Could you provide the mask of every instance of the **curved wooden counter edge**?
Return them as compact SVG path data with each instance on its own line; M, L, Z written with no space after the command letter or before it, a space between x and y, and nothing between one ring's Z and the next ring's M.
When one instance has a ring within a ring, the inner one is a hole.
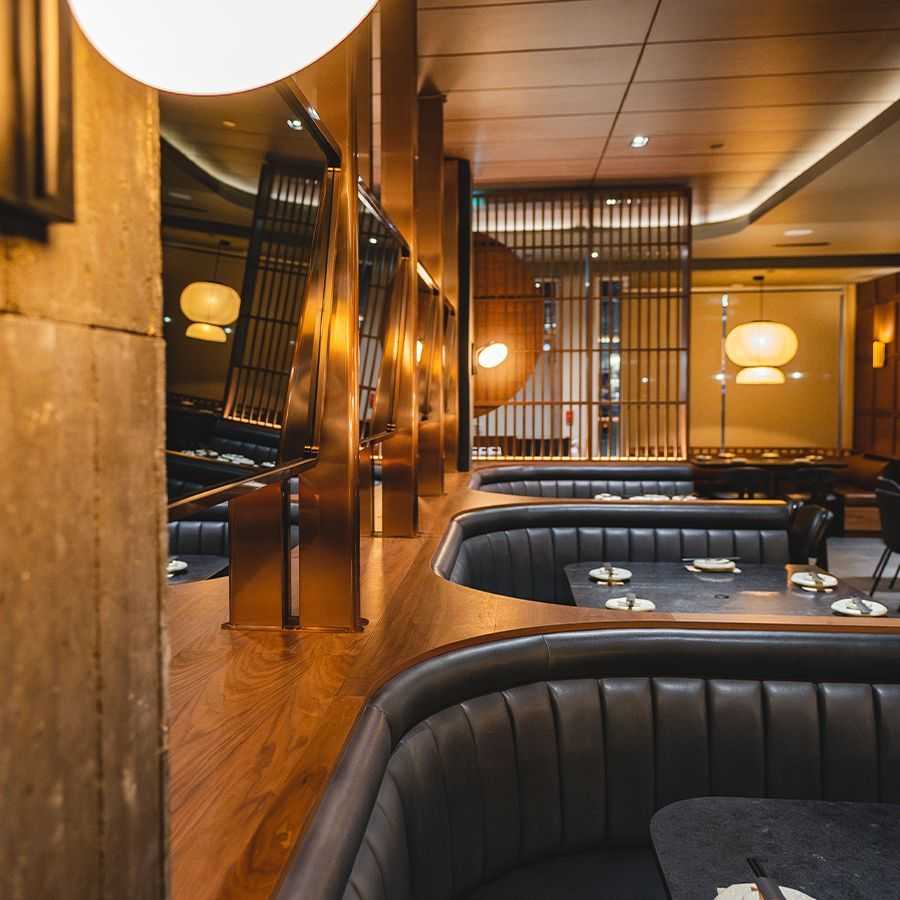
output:
M367 697L398 671L452 649L503 638L547 632L622 627L900 632L899 621L842 619L836 617L643 614L635 615L527 601L482 592L448 582L432 570L432 557L451 515L471 508L521 503L523 499L468 490L468 474L449 477L450 494L423 502L423 535L415 539L370 539L363 547L363 613L371 621L364 634L319 634L221 631L228 597L225 579L172 589L171 619L173 657L170 698L170 802L172 845L172 895L175 900L269 897L276 887L296 843L319 800L349 732Z

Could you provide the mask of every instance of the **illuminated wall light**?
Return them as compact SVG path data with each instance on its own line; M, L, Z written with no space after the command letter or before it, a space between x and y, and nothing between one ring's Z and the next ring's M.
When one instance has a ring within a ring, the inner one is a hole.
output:
M274 83L304 68L343 41L372 10L375 0L333 0L325 15L310 15L310 5L292 0L257 0L253 3L184 2L180 0L156 0L152 3L115 3L108 0L69 0L69 5L84 35L108 62L136 80L160 90L196 95L219 95L245 91Z
M872 344L872 367L876 369L883 368L886 362L886 343L879 340L874 340Z
M650 138L644 135L636 135L631 139L630 146L635 149L640 149L646 147L649 142Z
M481 368L490 369L494 368L500 365L507 359L509 352L509 348L505 343L492 341L477 351L476 356L477 363Z

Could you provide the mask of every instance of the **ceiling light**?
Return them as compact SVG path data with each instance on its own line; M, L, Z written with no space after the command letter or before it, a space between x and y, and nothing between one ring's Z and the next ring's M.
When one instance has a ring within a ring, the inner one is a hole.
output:
M606 198L605 203L608 206L614 206L618 204L618 200L614 198Z
M369 239L369 243L375 246L378 242L376 237L370 237Z
M69 0L69 5L84 35L111 64L140 82L165 91L197 95L218 95L245 91L273 83L304 68L343 41L372 10L375 0L337 0L328 5L327 14L311 16L309 4L286 0L259 0L253 3L184 2L180 0L156 0L152 3L115 3L108 0Z
M779 384L784 384L785 380L783 372L779 368L767 366L746 367L739 371L736 377L736 383L750 385Z
M809 235L813 233L813 229L807 228L791 228L784 231L784 236L789 237L800 237Z
M805 377L805 373L799 371L795 371L790 374L790 378L794 380L800 380Z
M631 139L630 146L635 149L639 149L645 147L649 142L649 137L644 135L636 135Z
M186 335L203 340L221 341L225 340L221 326L231 324L237 319L240 305L240 297L234 289L226 285L214 282L192 282L182 292L180 298L180 307L185 316L194 324L188 327Z
M481 368L490 369L497 367L507 359L509 352L509 348L505 343L492 341L477 351L476 358L477 363Z
M166 325L172 322L172 317L167 315L163 317L163 321Z
M543 350L544 352L548 352L552 349L552 345L548 342L544 342L543 345Z
M595 250L591 252L591 258L595 259L599 258L599 251Z
M224 343L227 339L224 330L219 326L207 323L192 323L186 330L186 337L209 342Z
M303 125L302 120L294 118L286 120L286 123L290 129L297 131L303 130Z

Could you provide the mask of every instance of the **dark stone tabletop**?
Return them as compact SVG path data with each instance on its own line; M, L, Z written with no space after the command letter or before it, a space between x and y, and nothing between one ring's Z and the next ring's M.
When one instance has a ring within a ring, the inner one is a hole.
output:
M691 573L683 563L657 562L619 562L610 559L611 564L632 570L633 578L624 584L608 586L590 579L587 572L602 565L604 561L575 563L565 566L564 570L576 605L603 609L607 599L624 596L627 591L633 591L637 597L653 601L660 612L690 613L709 612L796 615L833 615L831 604L836 600L851 596L868 597L865 593L841 581L832 592L812 593L790 584L790 576L793 572L807 570L812 567L800 565L763 565L737 562L741 574ZM889 617L899 617L895 601L886 603Z
M655 813L650 828L653 845L672 900L714 900L718 888L754 881L746 857L759 858L769 876L785 887L797 889L818 900L886 900L900 897L900 805L892 804L729 798L700 798L676 802Z
M223 556L179 554L173 558L188 562L188 569L167 578L169 584L173 585L204 580L214 577L228 568L230 561L228 557Z

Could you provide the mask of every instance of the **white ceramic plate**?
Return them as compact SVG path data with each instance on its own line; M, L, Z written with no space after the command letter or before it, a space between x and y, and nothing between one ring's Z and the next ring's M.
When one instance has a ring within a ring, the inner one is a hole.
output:
M608 599L605 604L606 608L619 611L637 612L654 611L656 608L654 602L640 598L634 598L633 605L629 610L627 597L617 597Z
M660 501L666 501L671 499L668 495L656 494L645 494L634 496L628 499L638 501L651 501L655 502Z
M831 609L837 614L842 615L864 617L864 614L858 609L853 601L847 597L836 601L831 604ZM865 617L880 617L887 615L887 608L881 603L863 598L860 598L870 611Z
M592 570L588 573L590 578L597 581L605 583L626 581L632 579L632 572L628 569L612 566L611 570L605 567L600 567Z
M176 559L170 559L167 564L166 570L168 574L176 574L185 571L188 567L188 563L182 560Z
M621 500L622 496L609 493L601 493L594 496L594 500Z
M794 573L791 577L792 583L801 587L807 588L816 589L816 582L811 572L804 571ZM825 573L820 573L820 577L825 588L833 588L837 585L838 580L835 576Z
M755 884L734 884L726 888L719 888L716 897L712 900L759 900L760 896ZM813 900L815 899L800 891L784 886L780 887L787 900Z
M693 561L693 566L697 569L703 572L731 572L735 571L736 567L735 561L722 558L700 558Z

